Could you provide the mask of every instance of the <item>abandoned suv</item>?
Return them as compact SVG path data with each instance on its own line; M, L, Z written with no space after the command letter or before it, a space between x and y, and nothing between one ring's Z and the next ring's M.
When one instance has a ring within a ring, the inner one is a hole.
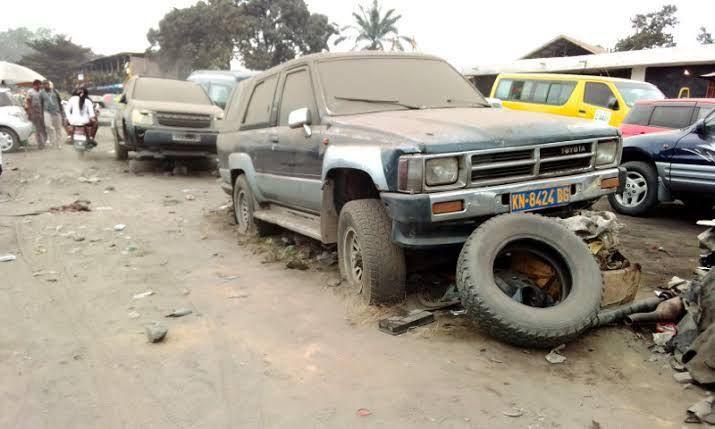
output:
M428 247L463 243L474 229L487 218L507 212L570 210L616 191L620 182L621 137L617 129L590 121L490 107L480 93L446 62L430 55L371 53L319 54L296 59L242 82L234 93L218 143L220 170L224 190L232 194L239 231L265 233L275 224L327 243L337 243L341 274L369 302L396 301L405 298L405 247Z

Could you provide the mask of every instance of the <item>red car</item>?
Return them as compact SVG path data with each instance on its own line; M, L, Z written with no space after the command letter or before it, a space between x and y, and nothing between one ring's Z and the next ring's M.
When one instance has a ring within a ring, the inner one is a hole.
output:
M620 128L624 137L627 137L661 131L684 128L705 117L715 109L715 98L684 98L680 99L647 100L637 101L624 120Z

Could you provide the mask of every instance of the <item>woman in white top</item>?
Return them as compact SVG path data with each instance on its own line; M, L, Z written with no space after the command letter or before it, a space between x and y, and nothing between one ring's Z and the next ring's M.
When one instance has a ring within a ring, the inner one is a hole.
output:
M71 137L74 127L84 127L89 140L93 143L97 130L97 122L94 109L93 104L89 98L89 94L85 87L80 87L75 93L75 95L70 98L65 107L66 119L68 123L68 128L67 132Z

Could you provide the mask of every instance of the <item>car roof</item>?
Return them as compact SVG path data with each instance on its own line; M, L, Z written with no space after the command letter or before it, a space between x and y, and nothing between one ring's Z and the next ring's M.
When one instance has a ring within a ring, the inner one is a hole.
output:
M640 100L636 101L636 105L647 105L662 104L685 103L696 103L715 104L715 98L675 98L673 99L647 100Z
M636 81L624 78L618 78L603 76L580 74L567 74L545 73L500 73L498 76L499 79L511 78L524 79L529 79L531 78L549 80L587 80L607 82L641 83L649 85L654 85L644 81Z

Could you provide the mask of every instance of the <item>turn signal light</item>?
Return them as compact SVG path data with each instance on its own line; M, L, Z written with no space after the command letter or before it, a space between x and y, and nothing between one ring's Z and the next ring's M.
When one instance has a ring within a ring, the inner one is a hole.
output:
M454 201L442 202L433 204L432 209L433 214L444 214L449 213L460 212L464 210L464 200Z
M617 188L619 185L619 178L617 177L613 177L611 178L602 179L601 182L601 189L608 189Z

